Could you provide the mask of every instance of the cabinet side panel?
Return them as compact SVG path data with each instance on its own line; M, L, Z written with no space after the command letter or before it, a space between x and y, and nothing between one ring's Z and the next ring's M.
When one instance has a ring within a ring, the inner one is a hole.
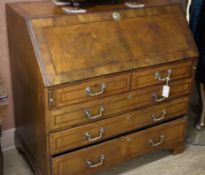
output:
M34 168L37 174L45 175L49 174L47 151L46 123L47 97L46 90L44 87L43 82L36 58L29 33L29 30L25 19L20 16L7 5L6 11L7 15L8 37L9 41L9 45L11 68L12 79L14 99L15 125L16 123L16 139L18 142L20 147L30 161Z

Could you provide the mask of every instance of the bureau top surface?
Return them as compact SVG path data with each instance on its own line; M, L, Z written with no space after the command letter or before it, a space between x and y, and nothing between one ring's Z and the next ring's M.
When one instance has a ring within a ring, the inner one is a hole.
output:
M181 7L173 0L147 0L143 9L128 9L124 4L95 6L88 7L87 13L83 14L68 15L64 14L61 8L53 6L51 2L35 2L10 4L9 6L19 14L25 17L30 35L42 75L45 86L51 86L81 80L134 69L190 58L197 57L198 53L186 21ZM115 11L120 18L117 22L112 15Z
M52 2L51 0L49 1L38 1L32 2L32 1L12 3L8 3L8 7L9 6L22 16L32 18L38 18L52 16L56 16L65 15L61 8L56 7ZM107 11L119 9L126 9L125 5L122 3L115 3L114 5L110 3L99 3L95 4L91 3L94 5L88 5L86 4L84 5L88 13L90 12L94 12ZM137 2L145 4L146 7L156 7L160 6L169 5L175 4L180 2L180 0L137 0ZM103 1L107 1L109 0L105 0ZM95 2L99 2L99 0L98 1ZM102 1L104 0L100 0Z

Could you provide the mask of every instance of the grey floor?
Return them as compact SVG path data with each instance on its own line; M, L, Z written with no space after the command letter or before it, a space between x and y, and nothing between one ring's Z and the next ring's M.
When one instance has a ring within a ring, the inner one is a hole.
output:
M171 155L169 151L162 151L154 153L148 154L128 162L112 168L107 171L97 174L100 175L205 175L205 146L200 146L188 145L186 151L182 154L175 156ZM4 175L33 175L32 171L29 167L27 163L22 157L16 150L11 150L4 152L4 157L5 161L4 168Z

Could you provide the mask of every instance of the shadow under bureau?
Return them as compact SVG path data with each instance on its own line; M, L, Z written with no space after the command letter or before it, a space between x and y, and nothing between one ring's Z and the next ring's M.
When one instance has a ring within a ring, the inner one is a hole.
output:
M83 14L65 14L60 7L56 7L50 2L27 2L7 4L7 21L12 74L16 129L16 147L24 153L33 167L37 175L89 175L122 162L149 152L164 149L170 149L175 154L183 152L186 127L186 118L184 117L188 110L189 98L196 67L198 53L181 7L176 1L170 0L151 1L147 0L144 8L136 9L130 9L122 3L94 5L85 7L87 12Z

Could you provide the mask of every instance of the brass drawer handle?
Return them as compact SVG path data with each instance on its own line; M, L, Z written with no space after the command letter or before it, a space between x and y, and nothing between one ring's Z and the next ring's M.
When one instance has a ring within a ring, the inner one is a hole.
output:
M164 119L165 119L165 118L167 114L168 113L164 110L163 109L161 117L157 117L156 115L152 114L151 117L154 122L160 121Z
M67 1L69 2L64 2L57 0L52 0L52 1L56 6L60 6L71 5L71 2Z
M101 154L99 162L95 164L91 161L89 160L86 161L87 166L90 168L95 168L100 166L103 165L105 158L105 157L106 156L102 155Z
M90 86L89 88L88 86L85 90L87 95L93 97L93 96L97 96L103 94L106 88L106 87L105 83L101 83L100 86L100 91L96 93L92 93L91 90Z
M135 2L125 2L125 5L129 8L141 8L145 7L145 5L141 3Z
M104 128L100 128L99 132L99 136L93 138L89 133L90 132L86 132L85 135L87 139L87 140L91 142L96 141L102 138L105 131Z
M159 97L155 94L152 95L152 96L155 102L161 102L167 99L167 97Z
M149 139L149 143L150 143L152 147L156 147L164 143L164 140L165 136L163 135L160 136L160 141L157 143L155 143L153 139Z
M87 118L91 120L97 119L103 116L104 108L105 107L101 106L99 108L99 114L94 116L93 117L89 110L86 109L84 112Z
M74 8L68 7L63 7L62 10L67 14L77 14L86 13L86 9L81 9L77 7L72 7Z
M171 79L172 70L170 69L168 69L167 72L167 77L163 78L162 78L160 73L158 72L155 73L155 79L159 81L170 81Z

